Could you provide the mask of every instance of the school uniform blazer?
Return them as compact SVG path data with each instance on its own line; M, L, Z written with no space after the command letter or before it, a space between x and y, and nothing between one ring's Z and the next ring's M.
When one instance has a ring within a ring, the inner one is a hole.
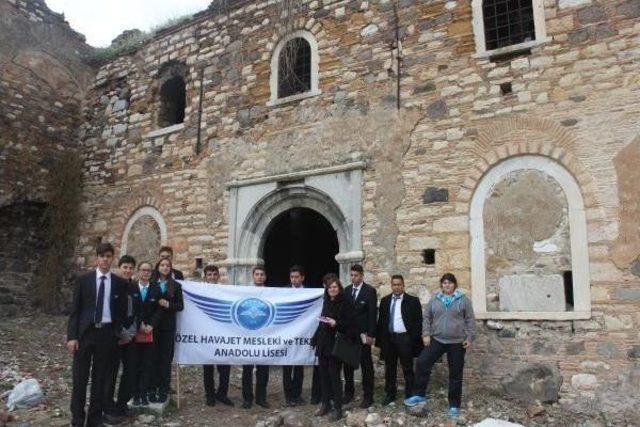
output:
M169 302L169 306L165 308L159 305L153 317L152 323L155 330L175 331L176 327L176 313L183 310L183 293L180 283L174 280L174 290L173 295L169 295L169 287L167 284L167 290L163 293L158 283L154 283L158 287L159 295L158 300L163 299L167 300Z
M370 337L375 338L377 325L377 293L375 289L367 283L363 283L355 300L353 299L352 294L353 285L350 285L345 288L345 298L353 304L354 308L354 322L360 333L365 333Z
M417 297L404 293L402 298L401 311L402 319L408 334L411 340L413 355L417 356L423 348L421 336L422 326L422 309L420 301ZM380 348L382 356L385 357L390 337L389 328L390 310L393 293L382 298L379 309L376 346Z
M67 340L79 340L94 322L97 298L96 270L92 269L91 271L78 277L75 282L67 330ZM112 328L115 337L119 334L126 316L127 306L127 282L123 279L112 273L111 276L111 291L109 297L110 308L112 320Z

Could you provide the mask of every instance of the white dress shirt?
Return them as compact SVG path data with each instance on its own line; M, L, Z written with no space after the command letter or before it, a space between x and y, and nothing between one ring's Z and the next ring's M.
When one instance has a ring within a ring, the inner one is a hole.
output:
M102 316L101 323L111 323L112 319L110 307L111 291L111 272L103 273L97 267L96 272L96 305L98 302L98 298L100 286L101 278L103 276L105 277L104 284L104 296L103 303Z
M404 293L395 301L395 308L393 320L393 331L389 332L400 333L406 333L407 331L402 318L401 307ZM394 298L397 296L392 295L390 303L390 311L391 313L391 308L394 303Z
M355 294L353 294L353 300L355 301L358 297L360 291L361 291L363 283L358 283L360 284L352 284L352 293L353 293L355 289Z

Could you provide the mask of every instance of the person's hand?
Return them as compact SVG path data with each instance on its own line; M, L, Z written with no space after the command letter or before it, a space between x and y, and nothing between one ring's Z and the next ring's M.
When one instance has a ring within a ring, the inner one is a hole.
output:
M165 299L160 299L158 303L159 303L160 306L164 308L168 308L169 304L169 302Z
M72 354L76 351L78 350L79 344L78 340L69 340L66 345L68 351Z
M335 319L327 317L327 322L331 328L333 328L335 327L337 323Z
M151 333L152 333L153 329L154 328L150 325L145 325L144 330L144 332L148 334Z
M471 349L472 343L467 338L462 344L463 348L467 351L469 351Z
M366 336L365 343L367 345L372 346L374 342L374 339L372 337L368 336Z
M429 346L431 343L431 337L429 336L423 336L422 339L424 346Z

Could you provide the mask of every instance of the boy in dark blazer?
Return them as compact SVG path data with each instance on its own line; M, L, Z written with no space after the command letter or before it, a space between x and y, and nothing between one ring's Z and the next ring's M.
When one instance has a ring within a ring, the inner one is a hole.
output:
M422 309L420 299L404 292L404 280L402 275L392 275L391 282L392 293L382 298L379 309L376 346L380 348L381 358L385 360L385 387L386 397L381 404L386 405L395 401L397 390L397 363L399 359L402 367L405 381L405 397L411 397L414 379L413 360L420 352L423 346L421 338L422 324Z
M377 319L377 294L376 289L364 282L364 271L362 265L356 264L351 267L350 274L351 284L345 288L345 297L354 307L354 319L363 343L362 344L361 361L363 396L360 407L367 408L373 404L374 376L371 348L376 336ZM344 364L345 384L343 403L349 403L354 397L354 369Z
M127 285L125 281L109 271L116 251L110 243L101 243L96 247L97 261L97 268L77 278L75 282L67 332L67 349L73 356L73 387L71 403L72 426L99 426L102 422L106 392L109 388L107 383L111 377L114 358L117 352L117 340L127 311ZM86 390L90 371L92 380L88 413L85 417Z

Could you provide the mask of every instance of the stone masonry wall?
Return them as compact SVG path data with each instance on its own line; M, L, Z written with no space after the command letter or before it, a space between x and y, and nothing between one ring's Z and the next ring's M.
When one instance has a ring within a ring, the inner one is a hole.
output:
M226 258L228 197L225 185L230 181L365 160L362 234L368 278L386 294L389 275L399 271L406 276L409 290L426 300L444 271L455 272L465 293L471 295L470 268L469 204L480 179L502 160L527 154L547 157L567 169L581 188L587 222L591 302L591 318L584 320L478 322L480 336L468 358L470 386L498 385L509 374L539 361L558 369L563 379L561 398L583 410L597 408L615 419L638 417L636 399L628 399L628 391L640 386L638 246L637 171L631 159L637 158L639 142L640 84L637 61L640 55L640 2L634 0L590 1L544 0L547 40L526 53L495 62L475 55L471 1L400 1L396 15L391 1L301 1L293 20L284 19L278 2L239 3L236 8L203 13L190 22L162 33L132 55L120 57L101 68L87 96L87 120L83 127L88 185L85 196L85 221L79 253L88 264L96 237L119 244L129 216L142 206L154 206L167 222L168 243L175 247L177 267L192 272L195 257L219 263ZM307 29L318 40L320 94L300 101L269 107L270 54L281 36L294 29ZM187 105L184 125L158 131L155 120L158 108L157 71L170 59L187 64ZM423 249L436 249L436 265L423 265ZM512 93L502 94L500 84L511 83ZM396 23L402 46L400 54L396 49ZM397 55L402 58L400 79L397 74ZM203 94L201 118L198 111L201 85Z

